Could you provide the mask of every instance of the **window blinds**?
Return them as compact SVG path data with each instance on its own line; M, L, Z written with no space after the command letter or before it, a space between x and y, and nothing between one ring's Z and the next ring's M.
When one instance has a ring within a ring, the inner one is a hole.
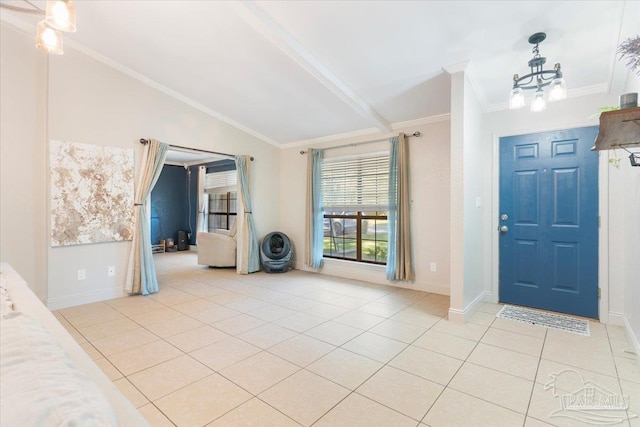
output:
M389 157L386 153L363 157L328 159L323 160L321 173L322 179L323 209L327 212L353 212L360 211L367 212L388 210L389 162Z
M211 173L207 173L205 179L205 191L210 193L213 192L218 192L218 189L225 189L231 187L235 187L237 183L237 170L232 170L230 171L217 172Z

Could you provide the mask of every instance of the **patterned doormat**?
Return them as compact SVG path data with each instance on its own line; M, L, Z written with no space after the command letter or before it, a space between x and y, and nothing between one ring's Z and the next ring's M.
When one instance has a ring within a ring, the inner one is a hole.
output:
M590 332L589 321L562 315L539 311L521 307L505 305L496 316L497 317L538 326L546 327L551 329L562 330L584 336L590 336Z

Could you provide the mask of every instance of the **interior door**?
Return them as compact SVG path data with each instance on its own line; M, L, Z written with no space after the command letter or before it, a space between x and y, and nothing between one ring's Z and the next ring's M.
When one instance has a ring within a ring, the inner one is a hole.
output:
M502 302L594 318L598 318L598 154L590 150L597 134L597 126L500 138L500 192L499 295Z

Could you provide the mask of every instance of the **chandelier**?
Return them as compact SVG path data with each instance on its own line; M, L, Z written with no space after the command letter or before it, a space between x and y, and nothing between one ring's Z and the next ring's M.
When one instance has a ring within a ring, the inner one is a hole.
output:
M548 99L551 101L561 100L566 98L566 86L563 77L560 63L556 63L553 70L544 70L543 67L546 62L546 58L541 56L539 52L539 44L547 37L543 31L532 35L528 38L529 43L534 45L532 51L534 55L528 62L531 72L521 77L515 73L513 77L513 87L510 94L509 109L516 109L524 107L525 101L524 90L535 90L534 96L531 105L531 111L538 112L545 110L546 106L545 96L543 88L550 86Z
M76 32L75 11L75 5L73 0L47 0L46 5L46 10L41 9L28 0L23 0L31 7L22 7L6 4L0 2L0 7L11 10L23 13L27 13L46 16L38 23L36 35L36 47L53 54L63 54L63 45L62 32Z

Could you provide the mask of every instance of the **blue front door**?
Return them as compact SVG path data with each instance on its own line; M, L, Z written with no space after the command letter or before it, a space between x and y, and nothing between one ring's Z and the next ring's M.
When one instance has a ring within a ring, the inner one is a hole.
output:
M598 154L590 150L597 134L597 126L500 138L500 215L499 278L500 300L503 302L594 318L598 318Z

